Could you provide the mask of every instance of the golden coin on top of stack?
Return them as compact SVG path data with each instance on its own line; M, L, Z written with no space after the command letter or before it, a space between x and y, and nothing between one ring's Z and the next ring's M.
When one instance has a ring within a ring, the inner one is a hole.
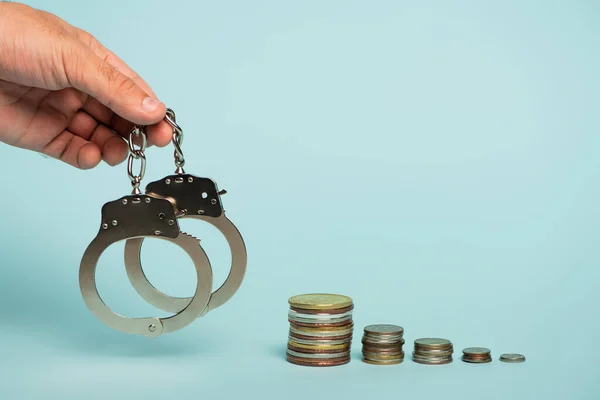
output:
M473 363L487 363L492 361L491 352L489 349L481 347L471 347L463 350L462 360L466 362Z
M287 361L294 364L305 366L336 366L348 363L351 357L350 351L354 326L352 316L354 305L352 299L346 296L334 294L302 294L290 298L288 302L290 307L288 318L290 326L286 356Z
M404 329L400 326L388 324L379 324L375 325L365 326L362 341L362 347L363 361L370 364L381 365L390 365L402 363L404 359L403 345L405 341L403 338Z
M453 345L449 340L440 338L421 338L414 341L413 361L421 364L434 365L438 365L451 363L453 360Z

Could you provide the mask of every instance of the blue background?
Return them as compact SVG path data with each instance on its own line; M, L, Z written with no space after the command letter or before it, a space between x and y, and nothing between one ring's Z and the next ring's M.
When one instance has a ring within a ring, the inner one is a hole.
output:
M31 152L0 145L3 186L0 249L0 379L2 399L113 398L123 399L236 398L372 398L378 395L397 398L598 399L600 395L598 358L600 282L600 137L599 133L600 7L595 1L281 1L223 2L107 1L99 2L31 0L30 5L43 8L88 31L130 64L175 112L185 133L186 172L213 178L229 192L223 199L227 213L246 239L249 261L246 280L232 301L180 331L153 340L110 331L90 314L80 296L77 278L81 255L99 228L101 205L131 191L124 164L81 171ZM352 363L341 367L324 369L298 367L285 362L288 297L305 292L338 292L354 298L356 327ZM182 251L157 239L145 242L142 259L153 284L173 295L191 295L195 286L193 267ZM122 247L114 246L100 259L98 289L110 307L129 316L165 315L145 304L129 286L122 264ZM396 367L376 367L360 362L360 337L365 324L394 323L405 327L407 360ZM494 363L473 366L458 360L447 366L423 366L410 361L413 340L427 335L450 338L459 354L463 347L486 346L493 351ZM210 225L183 220L182 227L201 238L214 267L216 284L224 280L229 259L226 243ZM149 150L145 184L173 172L172 148ZM520 352L528 356L525 364L502 364L497 357L503 352Z

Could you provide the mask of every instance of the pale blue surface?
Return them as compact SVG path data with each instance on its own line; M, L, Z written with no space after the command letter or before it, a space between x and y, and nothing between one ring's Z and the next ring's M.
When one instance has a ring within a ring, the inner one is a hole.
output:
M176 113L186 135L184 143L188 172L211 177L230 193L223 198L229 216L245 236L249 254L248 276L234 300L183 330L154 340L114 332L93 318L80 297L77 280L80 257L99 227L101 205L130 192L124 165L82 172L35 154L0 145L0 167L4 172L0 248L0 399L260 399L353 398L536 399L600 399L598 355L600 284L600 137L599 133L600 85L600 7L593 1L434 2L430 1L283 1L224 2L102 1L29 1L92 33L134 67ZM324 291L350 294L356 301L354 359L349 365L330 369L306 369L283 361L287 330L287 298L295 293ZM453 341L458 352L468 346L490 346L495 360L490 365L471 365L458 361L443 367L422 366L409 361L395 367L373 367L359 361L361 329L368 323L398 323L406 329L406 354L418 336L443 336ZM183 253L161 242L143 249L149 276L161 289L175 295L189 295L195 284L193 271ZM129 286L121 262L121 248L112 248L101 261L97 284L110 306L133 317L152 313ZM228 249L214 230L187 220L182 226L203 238L218 280L224 280ZM173 172L172 147L149 151L146 183ZM523 352L529 360L523 365L501 364L496 358L503 352Z

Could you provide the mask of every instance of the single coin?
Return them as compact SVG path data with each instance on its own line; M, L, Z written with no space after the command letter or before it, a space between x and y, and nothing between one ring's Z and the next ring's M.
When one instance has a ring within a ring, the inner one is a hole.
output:
M427 365L442 365L452 363L453 360L452 359L439 361L423 360L419 359L414 359L413 357L413 361L416 363Z
M351 298L347 296L336 294L315 293L311 294L303 294L294 296L289 299L288 302L291 307L303 309L324 310L338 309L352 306L353 302Z
M327 340L350 340L354 337L353 336L352 334L341 335L321 336L317 336L305 335L294 332L290 330L289 335L291 337L304 340L324 341Z
M373 325L369 325L364 328L365 334L370 335L374 335L378 336L381 335L385 336L389 335L396 336L402 336L405 330L401 326L389 324L375 324Z
M344 352L330 353L306 353L298 352L288 349L285 352L289 355L300 358L311 359L337 359L349 356L349 351Z
M526 360L525 356L521 354L511 353L505 353L507 354L502 354L500 357L500 361L510 363L518 363L523 362Z
M366 351L362 351L361 353L362 355L372 359L387 359L400 358L404 358L406 353L402 352L388 353L381 353Z
M351 348L351 344L346 345L342 347L332 348L328 348L314 347L310 348L306 347L298 347L288 343L287 348L293 351L296 351L301 353L314 354L323 354L341 352L349 351Z
M351 357L349 356L336 359L316 360L309 360L297 357L292 356L288 354L286 357L287 361L293 364L304 366L322 367L343 365L349 363Z
M469 347L471 348L467 348L463 349L463 353L469 355L488 355L491 353L490 349L482 347Z
M462 359L462 361L470 363L488 363L492 361L492 358L490 357L477 359L466 357L468 356L464 356L460 359Z
M401 363L405 360L402 358L403 359L387 360L374 360L364 357L362 359L364 363L375 365L396 365Z
M331 332L335 332L339 333L348 331L353 332L354 328L354 324L352 321L339 324L331 326L330 324L299 324L292 321L290 324L290 329L298 332L311 333Z
M290 311L296 312L302 314L316 314L333 313L340 314L338 313L343 313L354 310L354 305L350 305L352 306L347 307L327 310L303 309L302 308L290 307Z
M314 338L308 339L301 339L293 336L289 336L287 341L291 342L305 345L316 346L342 345L351 341L346 339L338 340L331 340L327 339L323 340L315 340Z
M341 321L332 322L330 321L326 322L316 321L318 322L304 321L299 321L287 318L291 325L295 325L296 327L311 328L323 329L330 328L346 328L350 326L354 327L353 326L353 322L351 318L345 319Z
M428 358L443 357L450 356L454 354L453 350L443 351L439 351L435 352L431 351L426 351L414 350L413 354L417 355L421 357L430 357Z
M431 347L429 348L438 347L445 347L452 346L452 344L449 340L441 338L421 338L416 340L415 340L414 344L416 345L414 346Z
M350 344L349 342L340 344L324 344L322 345L318 343L310 344L303 344L292 340L288 340L288 345L296 348L319 351L325 351L338 350L343 349L349 346Z
M309 314L301 313L294 311L288 311L288 319L324 320L337 320L347 318L352 316L353 311L347 311L343 313L319 313Z

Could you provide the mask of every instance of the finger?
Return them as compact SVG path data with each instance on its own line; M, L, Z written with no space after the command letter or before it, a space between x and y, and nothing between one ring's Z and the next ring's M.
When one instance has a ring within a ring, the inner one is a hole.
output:
M103 160L109 165L114 166L120 164L126 159L128 152L128 147L123 138L104 125L100 123L85 112L78 112L74 117L67 128L67 130L89 141L94 143L100 148Z
M71 54L65 54L65 72L70 84L74 87L90 95L120 116L135 123L143 125L151 125L157 123L164 118L166 111L165 105L156 98L148 96L145 91L130 78L120 72L114 67L99 57L89 48L78 41L71 45Z
M105 106L95 99L90 98L83 107L84 110L97 120L108 126L124 138L128 138L128 135L133 126L133 123L115 114ZM147 127L148 142L148 146L155 145L159 147L163 147L169 144L172 136L172 129L166 121L162 120L157 124L151 125Z
M120 72L130 78L135 82L148 94L153 97L157 97L155 94L147 83L130 67L119 57L99 42L93 35L88 32L78 28L74 28L74 33L84 45L86 45L100 58L114 67Z
M147 137L149 145L155 145L159 147L164 147L170 143L173 131L169 124L165 121L162 121L157 124L149 126L146 129ZM129 132L133 126L132 123L119 116L115 116L110 127L127 139Z
M101 160L101 152L97 145L86 140L66 130L65 130L44 147L41 152L49 156L60 160L70 165L83 170L90 169L97 166Z

